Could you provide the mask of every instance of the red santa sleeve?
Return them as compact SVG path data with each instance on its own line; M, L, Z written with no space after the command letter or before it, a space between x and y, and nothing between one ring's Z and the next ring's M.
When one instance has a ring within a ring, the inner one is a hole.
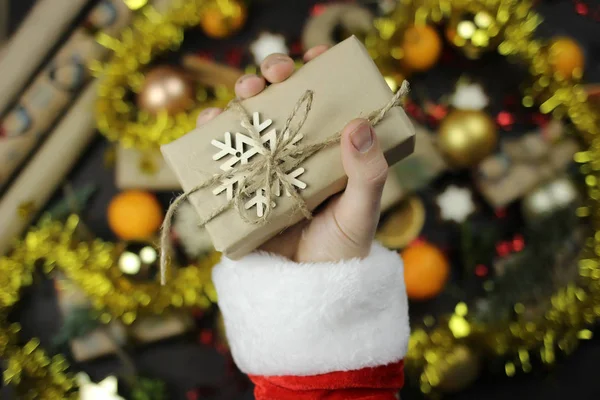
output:
M334 263L299 264L275 255L259 252L251 254L236 262L225 258L214 270L213 275L233 357L239 368L249 376L255 385L256 400L348 400L352 399L373 400L394 400L404 381L403 360L406 353L409 334L408 309L401 257L396 253L374 243L369 257Z

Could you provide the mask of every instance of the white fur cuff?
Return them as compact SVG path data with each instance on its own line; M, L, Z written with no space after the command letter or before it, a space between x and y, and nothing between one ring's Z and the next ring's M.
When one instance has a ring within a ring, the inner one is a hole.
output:
M374 244L369 257L336 263L299 264L278 256L264 253L253 253L238 261L225 258L213 271L213 280L217 289L220 307L224 316L229 344L238 367L247 374L269 376L293 375L298 376L313 375L336 371L345 371L377 366L399 361L406 353L409 334L408 309L403 274L403 264L397 253Z

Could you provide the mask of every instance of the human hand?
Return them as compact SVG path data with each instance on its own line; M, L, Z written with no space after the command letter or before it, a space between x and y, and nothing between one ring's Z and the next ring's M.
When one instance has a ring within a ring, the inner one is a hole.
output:
M261 250L282 255L297 262L334 262L347 259L366 257L370 251L380 214L380 201L387 174L388 166L376 136L370 123L363 119L355 119L347 124L342 133L340 142L343 166L348 178L347 186L344 192L331 198L318 211L311 220L307 220L289 228L263 245ZM292 75L295 67L293 60L285 54L272 54L261 63L262 78L256 75L244 75L236 82L235 91L238 98L245 99L256 95L265 89L267 82L274 84L284 81ZM207 108L198 116L198 127L219 115L224 110L216 108ZM318 46L307 51L304 56L304 61L309 62L327 50L327 46Z

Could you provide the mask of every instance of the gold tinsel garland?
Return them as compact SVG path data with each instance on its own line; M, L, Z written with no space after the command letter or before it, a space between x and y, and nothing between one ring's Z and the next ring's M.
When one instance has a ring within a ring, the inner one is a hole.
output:
M164 15L147 6L140 16L136 17L131 28L126 29L120 38L116 39L105 35L99 35L98 42L113 51L113 56L108 64L95 63L89 66L100 79L95 113L98 128L102 134L112 141L117 141L124 147L133 147L139 150L151 150L176 139L195 128L198 113L207 107L223 107L234 97L231 88L221 87L215 89L214 98L209 99L206 90L202 89L197 92L196 107L192 110L171 116L165 111L153 116L137 107L127 99L129 94L140 90L144 82L144 74L142 70L159 54L178 49L183 40L185 29L199 26L204 11L211 2L207 0L177 0L168 12Z
M495 327L476 324L469 317L467 304L459 303L453 314L441 317L433 327L425 326L414 330L406 360L408 374L418 375L422 391L428 393L435 389L448 390L448 370L457 364L472 375L461 377L466 382L472 379L480 356L502 357L506 361L504 370L510 377L519 370L530 372L534 357L549 365L555 361L555 351L572 352L580 339L588 339L592 333L585 328L600 316L600 223L598 217L600 145L597 141L600 118L587 104L585 93L580 85L553 72L543 42L532 37L542 18L533 12L529 1L507 0L401 0L398 9L388 17L376 20L376 32L367 38L366 43L383 73L393 75L401 55L398 41L407 25L415 23L440 22L456 13L485 11L494 18L494 31L488 34L501 38L497 47L500 53L527 65L533 82L522 101L528 107L538 101L542 112L571 118L588 149L574 155L588 186L588 204L578 210L578 215L588 219L594 234L587 239L579 265L580 279L554 293L543 319L526 318L523 304L514 304L515 318L509 326ZM113 245L101 242L77 244L61 233L63 228L75 229L77 222L73 217L65 226L47 221L32 231L15 251L16 257L0 259L0 318L0 355L9 361L4 381L15 383L32 398L65 399L74 384L65 372L66 364L60 356L49 360L34 339L22 348L17 341L18 324L8 325L5 320L7 310L18 301L20 288L31 284L33 268L37 260L45 260L46 268L58 267L87 291L94 300L94 305L107 311L104 317L115 316L129 323L141 312L158 312L166 307L196 304L202 306L215 295L206 280L205 296L194 297L187 292L190 283L200 285L206 275L168 279L175 285L162 296L151 287L119 284L120 274L114 266ZM119 40L100 35L100 43L114 50L114 57L108 65L92 65L93 69L102 77L96 111L99 128L104 135L126 147L150 149L173 140L194 128L197 111L204 107L225 105L232 95L226 90L217 91L216 100L203 102L199 109L172 117L162 114L154 117L139 111L127 99L128 92L140 90L144 77L141 71L159 53L175 49L182 43L184 30L198 25L206 0L191 0L180 3L164 16L149 8ZM83 271L83 262L92 261L89 267L90 275ZM122 291L116 296L111 290ZM217 260L210 259L208 267Z
M542 18L532 11L530 1L502 0L400 0L400 4L391 15L376 21L375 30L366 41L371 54L383 73L393 77L402 56L400 46L403 31L411 24L438 23L456 14L469 13L473 15L482 12L494 17L487 35L499 37L498 52L527 66L533 84L524 92L523 105L530 106L537 102L542 113L551 113L556 117L569 117L576 127L587 150L575 154L575 161L581 164L580 170L585 177L588 198L585 206L579 208L576 213L590 224L592 235L586 239L579 265L579 279L554 293L544 315L536 319L526 316L524 304L514 304L514 320L507 326L489 326L476 323L469 318L467 305L459 302L454 313L441 317L434 325L431 320L413 331L406 360L407 372L417 378L424 394L435 390L450 391L458 389L448 385L448 371L454 368L453 373L463 372L462 380L467 383L477 377L473 372L480 357L500 357L504 362L505 375L512 376L518 371L531 372L533 358L547 364L554 364L556 350L568 353L576 348L579 340L589 339L592 333L586 328L600 317L600 216L599 198L600 143L597 138L600 128L600 116L587 102L586 93L577 80L568 79L553 71L545 43L532 37Z
M101 319L104 324L117 317L126 324L132 324L138 315L159 314L169 308L190 307L209 308L217 298L210 278L212 267L218 262L219 256L216 252L208 256L198 265L179 268L169 280L167 286L160 286L159 282L147 283L135 283L124 277L117 265L118 254L113 244L97 240L89 242L77 240L77 228L80 222L77 216L73 215L64 223L44 218L38 225L29 231L9 257L0 257L0 358L6 360L8 367L4 374L4 382L15 386L23 398L64 399L75 387L72 377L65 372L68 366L64 358L60 355L49 358L39 346L39 340L33 339L24 346L20 346L18 338L19 324L8 324L6 317L11 309L20 299L21 289L32 284L35 267L42 262L43 272L48 273L55 269L60 270L86 293L95 308L102 311Z

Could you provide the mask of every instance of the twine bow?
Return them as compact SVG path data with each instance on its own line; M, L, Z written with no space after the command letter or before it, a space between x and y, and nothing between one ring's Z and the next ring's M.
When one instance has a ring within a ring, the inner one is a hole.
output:
M334 134L320 142L293 147L291 145L300 133L312 107L313 95L312 90L307 90L298 101L277 138L274 148L260 147L261 156L254 158L247 163L215 175L177 197L169 207L162 225L160 243L161 249L160 262L161 284L165 285L167 257L170 252L169 234L173 218L180 205L194 193L202 189L213 186L224 180L242 176L232 199L212 212L199 222L199 226L203 226L222 213L232 207L236 208L241 218L247 223L262 225L268 221L272 211L274 197L273 184L278 181L291 197L297 210L309 220L313 215L304 200L287 177L288 173L316 153L340 141L341 131ZM401 87L385 106L370 113L366 118L374 127L382 120L390 109L401 104L401 100L409 91L408 81L404 81ZM231 102L229 107L239 115L242 127L247 130L253 140L258 144L262 143L259 132L252 123L250 115L237 99ZM264 190L266 201L263 215L255 219L247 217L244 206L247 199L258 190Z

